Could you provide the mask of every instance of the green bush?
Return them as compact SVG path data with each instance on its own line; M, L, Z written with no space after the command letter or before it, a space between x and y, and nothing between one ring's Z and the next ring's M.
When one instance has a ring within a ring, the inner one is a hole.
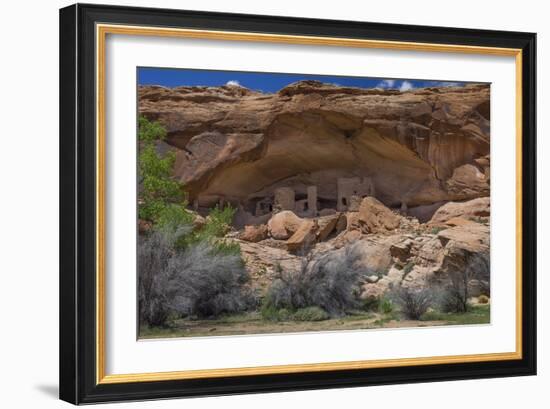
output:
M207 218L204 226L198 230L178 239L176 246L179 249L184 249L190 246L203 242L208 242L214 247L217 252L228 255L233 254L240 254L240 247L238 243L222 239L229 230L231 221L236 209L228 205L221 210L217 207L211 210Z
M264 299L264 301L261 307L260 312L261 315L264 320L273 321L285 321L290 319L292 312L285 308L278 308L271 303L270 304L269 300Z
M313 306L299 309L292 315L292 319L296 321L321 321L329 319L329 316L326 311L318 307Z
M236 209L229 204L221 209L217 206L210 211L205 224L197 233L197 238L198 240L214 238L221 238L229 231Z
M154 142L158 140L162 140L166 138L167 133L165 128L158 122L154 121L149 121L144 115L140 115L138 119L138 123L139 127L138 132L138 137L141 142Z
M283 308L278 311L278 320L281 321L286 321L290 320L292 316L292 312L287 309Z
M176 158L175 152L171 151L162 156L157 151L157 142L165 139L167 133L164 127L158 122L152 122L140 115L138 132L139 144L139 156L138 160L139 180L139 218L150 221L156 224L160 222L166 224L166 219L175 216L176 207L179 208L180 217L183 218L187 203L183 194L183 185L172 177L173 169Z
M170 203L162 205L158 210L156 218L158 227L175 227L183 225L188 225L192 228L193 219L193 215L189 212L182 206L177 204Z
M388 298L384 297L379 303L379 311L385 314L389 314L394 311L393 310L394 308L392 300Z
M329 314L321 308L317 307L307 307L294 310L286 308L278 308L271 303L265 298L260 310L260 314L264 320L279 322L284 321L297 321L310 322L326 320L330 318Z

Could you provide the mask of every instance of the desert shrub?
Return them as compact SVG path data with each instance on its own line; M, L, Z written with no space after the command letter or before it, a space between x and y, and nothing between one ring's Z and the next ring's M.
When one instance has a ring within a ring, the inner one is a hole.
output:
M331 316L344 314L347 310L359 307L358 292L358 281L361 272L355 266L360 256L357 245L351 245L338 252L329 253L314 260L305 259L300 270L295 272L276 271L278 277L274 281L268 291L264 304L277 309L286 308L293 310L308 307L317 306L324 310Z
M414 320L419 320L422 315L427 312L434 300L434 295L432 290L428 288L414 289L406 287L401 287L393 291L392 295L392 299L400 308L401 312L406 318Z
M162 286L170 308L180 314L186 316L195 316L201 318L214 317L224 313L232 313L247 310L254 302L253 295L245 286L249 278L240 254L228 254L221 252L211 243L205 241L190 246L170 258L162 275Z
M209 236L221 237L226 234L232 221L234 215L237 210L229 204L221 208L217 206L210 211L207 220L206 224L202 230Z
M480 286L480 290L481 294L486 296L489 298L491 293L490 284L489 278L490 280L489 274L485 274L485 279L480 279L479 282Z
M299 309L292 314L292 319L296 321L320 321L325 320L329 318L327 312L320 308L315 306L307 307Z
M168 263L173 254L172 247L175 235L175 232L164 229L158 229L145 236L139 236L138 249L138 305L140 321L148 324L152 326L160 326L164 325L169 315L170 311L167 298L166 299L160 278Z
M440 303L440 307L442 311L447 312L463 313L468 311L469 306L468 301L470 297L470 291L469 284L471 280L476 279L489 283L490 278L489 255L484 253L472 253L463 249L458 249L452 257L448 257L445 267L449 277L449 281L444 290ZM460 261L460 264L454 263L455 259Z
M260 313L263 319L270 321L277 321L281 320L279 315L279 311L283 310L283 309L279 309L269 302L268 301L267 303L265 298L264 301L261 306ZM285 309L284 309L285 311L289 311Z
M467 312L469 307L467 294L468 292L463 286L460 281L456 282L453 282L444 287L438 302L439 308L442 312L453 313L463 313Z
M235 255L240 257L241 254L240 245L236 242L228 240L216 240L212 242L215 252L225 255Z
M478 298L478 303L482 304L486 304L489 303L489 298L485 295L480 295Z
M193 227L189 225L182 225L178 227L171 226L157 227L150 234L139 237L138 252L138 292L140 321L151 326L163 326L171 314L182 316L211 317L226 313L239 312L254 306L255 297L246 285L249 278L239 251L230 243L205 240L196 242L182 249L176 247L176 242L189 236Z
M238 243L222 240L223 236L229 231L233 216L236 210L230 204L221 209L218 207L211 209L204 225L198 230L178 240L177 247L183 249L201 242L206 241L210 242L220 252L227 254L240 254L240 247Z
M261 308L260 312L263 319L276 322L283 321L322 321L330 318L329 314L321 308L313 306L311 307L306 307L295 310L291 310L286 308L277 308L272 304L268 303L264 303Z
M379 305L379 310L381 313L388 314L392 312L394 307L393 308L393 303L391 299L387 297L384 297L380 300Z
M287 321L291 319L293 313L294 312L286 308L277 308L272 304L266 301L264 297L264 302L261 304L260 313L264 320L273 321Z
M285 308L281 308L283 309L278 310L277 314L279 322L280 321L286 321L290 320L292 316L292 312Z
M162 228L171 228L180 226L185 225L191 228L193 221L193 217L191 213L186 210L182 205L170 203L166 203L161 206L158 210L156 218L157 225Z

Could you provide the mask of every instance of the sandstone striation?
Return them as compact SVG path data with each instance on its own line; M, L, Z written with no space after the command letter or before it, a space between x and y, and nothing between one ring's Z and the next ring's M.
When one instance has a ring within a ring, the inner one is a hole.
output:
M341 211L352 205L354 189L358 196L372 195L389 207L401 208L414 214L416 206L428 206L447 201L461 201L489 195L490 174L489 85L470 85L462 87L426 88L406 91L341 87L312 81L302 81L290 85L273 94L265 94L241 87L187 87L167 88L156 86L139 86L139 112L150 119L160 121L168 130L167 142L177 153L175 175L184 184L190 199L200 206L209 207L222 201L240 204L251 215L259 216L273 210L275 191L281 188L291 188L295 195L296 211L299 216L332 207ZM292 204L286 196L281 210L291 210ZM318 203L318 209L309 208Z

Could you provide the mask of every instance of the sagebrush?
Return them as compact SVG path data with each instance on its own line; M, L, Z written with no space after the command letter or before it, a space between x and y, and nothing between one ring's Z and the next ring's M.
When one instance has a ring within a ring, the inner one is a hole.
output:
M255 298L247 286L249 277L239 251L227 251L229 244L225 245L214 240L203 240L194 242L183 249L177 247L175 243L191 234L191 228L188 224L178 228L170 228L166 227L153 230L150 234L140 237L138 248L139 282L139 304L140 320L151 326L160 326L165 324L170 315L205 318L214 317L224 313L231 313L243 311L255 303Z
M339 316L351 309L358 308L359 277L366 272L356 266L361 256L358 245L350 245L339 251L311 260L307 257L303 262L300 271L277 271L277 278L272 284L264 301L264 308L297 310L308 307L318 307L332 316Z
M400 287L391 294L392 299L400 308L401 313L407 318L413 320L419 320L428 310L432 305L434 303L435 297L433 290L427 287L423 288L415 289L407 287Z
M470 288L470 282L475 279L481 283L490 281L490 262L488 253L473 253L464 249L455 249L445 260L444 267L448 272L449 280L444 289L444 294L441 299L440 306L441 310L445 312L465 313L469 308Z

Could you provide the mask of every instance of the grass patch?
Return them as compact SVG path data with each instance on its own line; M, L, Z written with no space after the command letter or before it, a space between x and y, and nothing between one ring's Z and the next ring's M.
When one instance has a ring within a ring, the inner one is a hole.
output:
M445 313L437 311L430 311L424 314L420 319L424 321L445 321L452 325L482 324L490 322L490 305L478 305L476 306L471 306L467 312L463 313Z
M351 311L346 315L342 317L340 317L340 321L345 322L362 321L374 318L376 315L373 313L361 311L357 310L358 311Z
M373 322L373 325L379 327L383 327L388 323L392 321L397 321L399 320L399 316L398 314L394 312L389 312L391 313L386 313L382 315L383 316Z
M329 319L328 313L322 309L318 307L307 307L305 308L298 309L295 313L291 315L291 319L295 321L321 321Z
M261 318L267 321L280 322L296 321L301 322L308 322L323 321L330 318L329 314L321 308L314 306L292 310L285 308L277 308L271 304L265 302L261 309Z

